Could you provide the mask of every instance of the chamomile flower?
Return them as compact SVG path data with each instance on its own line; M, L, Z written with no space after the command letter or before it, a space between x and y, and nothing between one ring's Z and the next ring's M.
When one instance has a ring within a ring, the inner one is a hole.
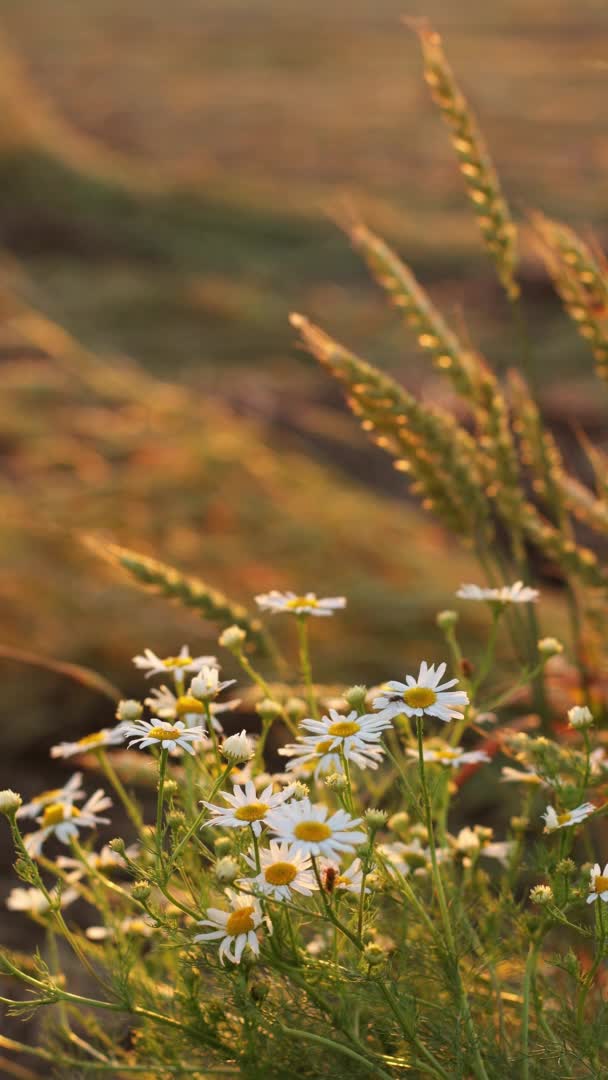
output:
M192 679L189 692L191 696L200 701L208 701L217 697L222 691L236 682L235 679L220 681L219 676L219 667L204 665L196 676Z
M388 865L389 873L392 868L405 878L411 873L418 875L425 875L430 865L430 849L423 847L420 837L415 837L408 843L397 841L378 845L377 852ZM438 857L441 852L437 851Z
M212 656L201 656L193 658L187 645L183 645L178 655L161 658L150 649L146 648L143 655L138 655L133 658L133 663L137 668L146 672L145 678L158 674L165 674L169 671L176 672L180 674L199 672L204 666L212 666L216 664L216 658Z
M289 591L284 593L273 590L266 594L261 594L255 597L256 602L261 610L269 612L273 614L287 612L297 615L332 616L336 610L343 609L346 605L346 597L336 597L318 598L312 591L301 596Z
M106 926L90 926L85 930L85 934L88 939L92 941L101 941L116 937L118 933L121 935L130 935L146 937L151 937L157 928L153 922L145 916L132 916L122 919L117 929Z
M469 704L468 695L463 691L453 691L451 688L458 684L458 680L454 679L441 683L447 664L441 663L436 670L434 665L428 666L424 660L420 666L417 679L410 675L406 675L406 682L392 681L388 682L381 695L374 700L373 706L382 718L389 720L402 714L412 717L427 715L436 717L445 722L455 719L461 719L464 708Z
M83 776L81 772L77 772L60 788L47 790L34 797L30 802L21 806L16 813L17 819L28 818L36 818L46 806L54 803L66 801L71 802L84 798L85 793L81 786Z
M342 770L342 762L337 749L330 750L333 741L331 737L319 739L317 735L297 736L297 742L286 745L278 750L279 755L292 759L286 764L286 770L302 776L309 776L312 772L316 778ZM384 753L384 748L379 745L368 745L360 749L351 746L345 753L346 757L362 769L368 768L377 769Z
M460 747L446 746L431 748L424 748L423 753L424 762L435 763L449 767L456 768L466 764L488 763L492 760L484 751L465 751ZM410 747L407 752L409 756L418 759L418 751Z
M390 720L380 715L371 714L360 717L355 709L346 715L340 714L335 709L329 708L329 716L324 716L319 720L306 718L301 721L300 727L312 733L318 740L328 743L327 752L338 751L348 759L352 758L353 752L365 753L371 746L383 753L383 749L378 746L384 729L391 727Z
M209 931L195 935L194 942L222 939L219 948L219 957L222 965L226 956L232 963L239 964L244 951L248 947L255 955L259 955L260 948L257 931L264 923L272 933L272 925L267 917L263 916L259 901L250 895L238 895L229 890L225 890L233 910L229 911L213 908L206 909L208 918L199 921L199 925L214 927Z
M58 867L65 869L82 869L82 862L86 863L86 866L94 870L111 870L117 868L124 868L125 862L122 854L113 850L107 843L98 852L92 851L83 852L82 860L62 855L58 856L55 860ZM140 845L135 843L130 845L125 849L124 854L128 859L133 860L140 854Z
M153 688L145 701L154 715L164 720L171 720L182 719L188 728L205 724L201 719L207 715L204 704L190 693L177 696L170 688L163 684L160 688ZM212 701L208 703L209 711L211 715L213 727L216 733L223 734L223 727L221 721L217 718L219 714L237 709L241 702L237 699L221 703Z
M473 829L467 826L460 830L453 842L457 852L465 857L465 865L470 865L470 857L481 855L498 860L505 865L513 850L514 845L512 841L492 841L493 830L478 826Z
M139 720L135 724L126 726L124 733L125 738L130 738L128 746L138 745L141 750L153 745L160 745L162 750L174 751L179 748L194 756L195 752L192 743L202 741L205 736L205 730L200 726L187 728L183 720L171 722L158 719L151 721Z
M608 862L605 866L602 873L600 865L596 863L591 871L589 887L591 891L587 899L588 904L592 903L599 897L603 902L608 902Z
M36 888L24 888L16 887L11 890L5 902L7 909L17 912L27 912L33 915L43 915L48 911L50 906L47 898L41 890ZM63 888L60 894L60 909L64 908L79 898L79 892L73 887ZM55 903L59 894L56 886L49 894ZM74 881L79 879L75 875L71 875L70 880Z
M112 728L105 728L85 736L75 742L62 742L52 747L49 754L53 758L65 758L118 745L123 742L126 725L122 722Z
M351 851L359 844L366 840L366 833L355 828L362 823L360 818L352 818L348 813L341 809L328 816L330 812L327 806L319 803L313 805L308 798L290 803L270 812L267 817L267 823L272 831L282 840L288 841L305 855L313 857L321 856L339 860L343 852Z
M238 884L254 889L277 900L289 900L292 891L308 896L318 887L311 869L310 859L298 849L285 842L280 843L275 840L270 840L269 847L260 851L260 870L255 877L241 879ZM252 869L257 870L255 858L250 854L244 856L245 861Z
M524 585L522 581L517 581L513 585L496 588L484 588L474 584L465 584L460 587L456 594L459 598L480 601L492 602L502 604L535 602L539 596L539 590Z
M549 786L547 782L537 773L530 769L518 769L508 766L503 766L501 770L501 782L508 782L521 783L533 785Z
M363 871L360 857L356 858L347 869L341 869L334 863L328 860L322 860L320 864L322 882L326 891L331 892L337 890L343 890L360 896L363 880ZM365 893L370 893L370 888L366 886ZM367 875L367 880L370 881L370 875Z
M228 803L228 807L221 807L205 801L204 805L211 811L212 819L204 824L208 826L213 826L233 828L251 827L256 836L259 836L270 812L279 808L292 793L290 786L274 793L272 782L258 794L253 780L248 780L243 787L234 784L233 793L223 792L221 797Z
M76 838L81 828L92 828L100 824L110 824L109 819L98 815L112 805L112 800L104 794L103 789L98 789L81 808L76 808L70 800L52 803L45 807L41 816L36 819L42 828L24 836L24 844L30 856L35 857L40 854L44 842L51 836L56 836L58 840L67 845L72 838Z
M544 831L548 833L560 828L578 825L595 812L596 806L589 802L582 804L570 811L565 811L558 814L553 806L548 806L542 816L545 822L545 827Z

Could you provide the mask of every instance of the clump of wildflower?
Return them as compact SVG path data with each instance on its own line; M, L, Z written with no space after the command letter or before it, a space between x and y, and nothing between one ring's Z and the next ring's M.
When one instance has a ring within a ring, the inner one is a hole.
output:
M267 820L270 828L280 839L289 841L304 854L314 857L322 855L332 859L339 858L342 852L352 851L356 846L366 840L366 834L356 828L361 822L361 818L352 818L345 810L337 810L332 815L326 805L318 803L313 805L308 798L296 802L292 802L270 812Z
M124 730L124 738L129 739L129 747L135 745L142 749L157 745L163 750L174 751L178 749L184 750L192 756L195 752L192 743L200 742L205 736L205 730L200 726L187 728L182 719L172 722L156 719L153 722L141 720L134 724L126 726Z
M285 788L278 792L273 792L272 782L258 795L254 782L249 779L244 786L234 785L232 793L223 792L222 797L229 806L222 807L206 801L203 804L211 811L212 819L204 824L228 828L241 828L251 826L256 836L260 835L263 825L269 818L270 812L280 807L291 794L291 788Z
M62 843L69 844L72 838L77 838L80 828L92 828L100 824L110 824L109 818L99 816L101 812L112 806L112 800L104 794L103 789L98 789L81 808L75 807L69 799L46 805L41 816L36 819L41 828L24 836L24 844L30 856L35 857L40 854L44 843L49 837L54 836Z

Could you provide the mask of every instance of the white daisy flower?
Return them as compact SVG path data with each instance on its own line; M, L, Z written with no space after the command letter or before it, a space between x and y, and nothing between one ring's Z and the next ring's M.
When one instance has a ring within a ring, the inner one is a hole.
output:
M194 756L195 750L191 743L200 741L205 738L205 730L200 726L188 728L182 720L172 722L156 719L152 721L139 720L132 725L127 725L124 732L125 738L130 738L129 747L139 744L139 748L144 749L153 745L160 745L163 750L175 751L179 747Z
M67 845L73 837L77 837L80 828L92 828L99 824L110 824L110 819L98 816L103 811L112 806L112 800L104 794L103 789L98 789L81 808L77 808L68 800L47 805L42 814L37 820L42 828L24 836L24 844L30 856L35 857L40 854L43 845L47 838L53 835L60 841Z
M539 596L539 590L524 585L522 581L517 581L513 585L496 588L484 588L474 584L463 584L456 594L459 598L477 601L483 601L503 604L535 602Z
M256 898L248 895L238 895L229 890L225 890L233 911L211 908L207 909L207 919L200 920L199 925L214 927L212 931L195 935L194 942L222 939L219 950L219 958L223 965L225 956L233 963L238 964L246 947L250 948L255 955L259 955L259 940L256 932L264 923L272 933L272 925L267 917L263 916L259 902Z
M356 857L347 869L341 869L334 863L328 860L322 860L320 864L322 882L326 891L330 892L340 889L360 896L363 880L363 873L361 859ZM370 888L366 886L365 893L370 893ZM370 881L370 875L367 875L367 880Z
M120 935L133 935L145 937L149 937L154 933L157 928L146 916L133 916L125 917L119 924L119 928ZM100 926L90 926L85 930L85 934L88 939L92 941L102 941L117 936L117 931L114 927Z
M191 696L198 700L203 701L212 699L218 696L222 691L236 682L235 679L220 681L219 676L219 667L204 665L199 673L192 679L189 692Z
M205 822L205 826L236 828L251 826L255 835L259 836L269 813L283 804L292 795L292 788L288 787L273 793L273 782L258 794L253 780L248 780L243 787L235 784L232 793L222 792L222 798L229 804L226 808L204 801L204 805L212 812L212 820Z
M197 673L205 666L212 666L216 664L216 658L212 656L200 656L193 659L187 645L183 645L178 656L172 656L161 658L150 649L146 648L143 655L138 655L133 658L133 663L137 668L146 672L145 678L158 674L165 674L169 671L181 673Z
M163 684L160 688L153 688L145 701L154 715L164 720L183 719L187 727L191 727L199 725L204 726L204 718L206 714L204 703L190 694L176 695L170 688ZM238 708L241 702L237 699L221 703L212 701L208 703L214 729L217 734L223 734L223 727L218 715Z
M391 719L402 714L412 717L426 715L437 717L445 722L455 719L461 719L464 708L469 704L468 695L463 691L454 691L450 689L458 683L458 678L441 683L447 664L441 663L436 670L434 664L429 667L424 660L420 666L418 678L414 679L411 675L406 675L406 682L392 681L388 682L381 695L373 701L373 706L384 719Z
M307 896L311 895L318 887L311 869L310 859L297 848L286 843L280 843L275 840L270 840L269 847L260 851L260 871L255 877L240 879L239 885L252 887L256 890L277 900L286 900L290 898L292 890ZM252 869L257 870L255 857L250 854L243 857Z
M582 804L570 811L565 811L560 814L551 806L547 806L546 811L541 815L545 822L545 832L551 832L560 828L578 825L595 812L596 806L589 802Z
M397 841L378 845L377 850L389 864L389 868L393 867L401 876L406 877L411 873L421 876L426 874L431 863L430 850L423 846L419 837L415 837L408 843ZM436 855L440 858L445 858L445 851L438 849Z
M472 829L468 826L461 829L454 841L454 846L459 853L468 856L479 854L488 857L497 859L505 864L515 845L510 841L492 841L492 830L479 827Z
M445 746L438 748L423 748L423 762L435 763L454 768L467 764L487 763L491 761L491 757L482 751L465 751L460 747ZM418 759L418 751L412 748L408 748L407 752L410 757Z
M125 724L121 722L113 728L105 728L85 736L75 742L62 742L52 747L49 754L53 758L65 758L118 745L124 741Z
M608 862L605 866L602 873L600 865L596 863L591 871L590 880L590 893L586 900L588 904L592 903L599 897L603 902L608 902Z
M330 859L340 859L341 853L351 851L359 844L366 840L366 833L355 828L362 823L360 818L353 819L348 813L341 809L329 816L328 806L318 803L313 805L308 798L290 803L270 812L267 817L267 823L271 830L282 840L288 841L304 854L313 857L324 856Z
M329 750L334 740L330 737L319 740L316 735L297 736L297 742L286 745L278 750L279 755L292 759L286 764L286 771L308 778L312 773L317 780L320 776L342 771L343 766L338 750ZM368 768L377 769L384 755L384 747L377 745L370 745L358 750L351 746L346 754L347 758L362 769Z
M7 909L17 912L27 912L37 915L44 915L49 909L49 903L43 892L36 888L25 888L15 887L11 891L5 901ZM69 887L62 890L60 896L60 909L64 908L78 899L79 894L76 889ZM56 902L59 890L55 886L50 892L52 900ZM77 880L76 875L72 875L71 880Z
M513 768L509 766L503 766L501 770L501 782L512 782L536 785L550 786L541 776L531 769L522 770Z
M384 729L391 727L390 720L380 715L371 714L360 717L355 709L345 716L330 707L328 716L324 716L319 720L308 718L303 719L299 726L313 734L318 740L329 741L328 752L336 750L342 753L347 759L351 759L353 751L365 753L371 744L384 753L383 748L378 747Z
M54 803L66 801L71 803L85 797L85 791L80 787L83 776L81 772L77 772L60 788L47 790L34 797L30 802L21 806L16 813L17 819L28 818L36 818L46 806Z
M256 602L261 610L276 613L288 612L298 615L304 614L318 616L332 616L337 609L343 609L346 605L346 597L337 597L317 598L315 593L311 592L301 595L288 591L284 593L274 590L266 594L261 594L255 597Z

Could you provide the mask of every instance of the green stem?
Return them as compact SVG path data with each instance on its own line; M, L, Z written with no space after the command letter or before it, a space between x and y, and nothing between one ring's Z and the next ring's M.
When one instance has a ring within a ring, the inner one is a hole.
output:
M531 941L529 948L525 969L523 988L523 998L521 1030L522 1064L522 1080L529 1080L530 1059L529 1052L529 1028L531 987L533 982L538 953L538 946Z
M110 761L107 754L104 749L98 749L96 752L97 759L104 774L116 792L123 805L126 812L138 832L141 832L143 824L142 816L138 807L134 800L128 794Z
M166 865L166 874L168 875L176 859L192 836L201 825L207 812L207 808L204 806L184 835L172 853ZM232 763L228 763L214 785L209 795L209 802L213 799L232 770L233 766Z
M313 1042L338 1052L360 1063L368 1068L378 1080L393 1080L392 1076L379 1067L377 1062L367 1058L343 1044L335 1041L327 1037L314 1034L312 1032L300 1030L281 1025L281 1030L286 1034L294 1038Z
M299 659L302 678L307 690L307 695L310 712L313 719L318 719L319 717L315 696L309 648L307 619L307 615L298 615L297 620L299 644Z
M158 868L162 866L163 827L164 805L164 786L168 755L168 750L162 749L160 754L158 786L157 791L156 830L156 837L155 842Z

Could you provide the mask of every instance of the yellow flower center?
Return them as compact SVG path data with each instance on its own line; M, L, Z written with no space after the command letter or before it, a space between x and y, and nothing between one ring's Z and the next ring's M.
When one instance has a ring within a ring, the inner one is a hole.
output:
M572 816L570 812L565 812L557 816L557 820L560 825L564 825L570 821Z
M254 920L252 914L254 910L254 906L249 906L240 908L231 913L227 921L226 928L227 934L231 936L237 936L244 933L247 933L255 928Z
M162 663L167 668L175 668L173 667L182 668L186 667L192 662L192 658L189 656L184 657L168 657L163 659Z
M344 720L332 723L328 729L329 734L333 736L344 737L354 734L360 730L360 726L357 722Z
M437 761L445 761L449 762L460 756L460 753L451 749L447 748L442 750L436 751L436 757Z
M287 885L291 883L297 875L297 868L294 864L287 862L277 862L267 867L264 872L265 879L270 884L276 886Z
M437 696L434 690L427 687L419 686L414 686L408 688L403 694L403 699L406 704L412 708L426 708L434 704L437 700Z
M601 875L597 875L594 880L593 884L594 892L599 893L608 890L608 878Z
M296 597L288 601L285 606L290 609L296 609L299 607L310 607L314 608L318 606L318 601L313 598L301 597Z
M42 823L43 827L55 826L72 817L77 817L81 814L77 807L66 805L62 803L54 803L44 808Z
M294 836L298 839L311 842L318 842L326 839L331 836L331 828L323 822L315 821L303 821L296 825L294 831Z
M241 821L252 822L261 820L269 810L269 806L261 802L254 802L240 807L235 811L234 816Z
M350 880L347 876L341 875L337 875L335 882L335 886L346 885L351 884Z
M205 710L203 704L194 697L187 695L183 695L178 698L176 704L176 711L178 716L181 717L190 713L202 714Z
M328 752L331 746L333 740L329 739L320 741L316 744L315 749L315 753L320 754L324 754Z
M159 726L160 727L154 727L148 731L146 738L151 738L159 740L169 740L176 739L184 733L181 729L173 728L166 729Z
M83 737L78 740L78 745L84 747L94 746L105 741L106 731L100 731Z

